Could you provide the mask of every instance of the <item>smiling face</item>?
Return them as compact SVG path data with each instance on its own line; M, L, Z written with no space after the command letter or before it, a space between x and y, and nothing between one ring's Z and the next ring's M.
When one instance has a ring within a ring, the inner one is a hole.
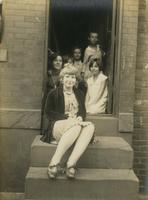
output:
M66 88L73 88L73 87L76 83L76 78L75 74L65 74L63 78L63 86Z
M94 32L90 33L90 35L88 39L89 40L91 45L96 45L98 42L98 34L96 33L92 33Z
M75 50L74 48L73 54L74 60L79 61L81 58L81 49L77 48Z
M95 76L99 74L101 66L100 65L101 62L100 59L95 59L94 61L93 59L89 67L89 68L93 76Z
M59 70L62 68L62 57L58 55L53 61L53 68Z

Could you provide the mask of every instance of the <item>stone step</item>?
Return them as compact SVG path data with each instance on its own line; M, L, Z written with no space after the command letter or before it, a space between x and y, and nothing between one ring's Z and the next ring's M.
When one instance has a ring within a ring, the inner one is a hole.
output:
M114 117L111 115L88 115L86 118L87 121L90 121L94 123L95 125L95 127L97 131L96 130L96 135L103 136L117 136L119 134L118 131L118 119Z
M31 167L28 172L26 177L25 194L25 198L28 199L61 200L120 200L136 200L138 192L138 180L133 171L128 169L88 169L78 169L77 175L75 180L68 180L65 176L65 174L59 176L56 180L52 180L48 178L47 173L47 168L42 168L36 167L38 168Z
M133 151L129 144L122 138L120 137L105 137L101 136L96 138L99 140L95 143L97 144L90 144L85 152L80 159L78 163L78 167L85 168L99 168L126 169L130 169L132 168L133 158ZM40 139L41 136L39 134L34 140L31 147L31 166L34 167L47 167L49 163L49 162L53 155L57 146L57 145L50 144L42 142ZM67 159L70 154L72 149L70 149L64 157L61 163L65 163Z

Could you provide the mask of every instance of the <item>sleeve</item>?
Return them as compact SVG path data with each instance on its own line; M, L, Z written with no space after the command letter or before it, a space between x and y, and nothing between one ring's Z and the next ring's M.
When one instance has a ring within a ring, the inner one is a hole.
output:
M87 64L89 57L88 49L86 48L84 53L84 57L83 62L84 66Z
M55 99L55 94L56 96L55 91L56 90L51 90L53 91L49 92L47 98L45 106L45 113L48 119L51 120L59 120L66 119L67 117L66 115L61 113L56 110Z
M90 97L89 96L88 90L89 84L89 80L87 80L86 85L87 85L87 89L85 99L85 108L87 105Z
M86 114L85 102L85 98L84 94L80 91L79 92L79 110L77 114L77 116L81 116L83 120L85 120Z

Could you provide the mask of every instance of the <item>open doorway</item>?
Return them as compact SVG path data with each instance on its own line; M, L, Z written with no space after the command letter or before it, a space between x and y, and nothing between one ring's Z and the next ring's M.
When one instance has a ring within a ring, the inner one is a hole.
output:
M113 65L114 53L114 49L115 19L113 9L115 0L82 0L77 1L73 0L65 1L67 0L51 0L50 3L49 24L48 37L48 48L54 52L58 52L61 56L71 53L73 47L77 46L81 47L82 51L82 56L85 48L88 46L88 36L89 32L93 31L98 33L99 39L99 44L105 53L105 56L103 60L104 69L104 73L109 77L108 85L108 89L109 93L108 98L107 114L112 114L113 108L112 109L113 101L113 75L114 69Z
M72 0L68 1L58 0L51 0L50 15L49 40L49 46L50 48L63 54L70 52L73 46L81 46L83 50L88 44L87 38L90 31L95 31L99 33L99 43L106 52L110 46L111 35L112 11L112 0L93 0L91 1L85 0L76 1Z

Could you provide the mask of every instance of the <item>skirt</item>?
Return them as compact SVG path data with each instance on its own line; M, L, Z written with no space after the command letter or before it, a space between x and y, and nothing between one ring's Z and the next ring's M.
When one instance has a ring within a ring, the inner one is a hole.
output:
M52 134L54 139L58 142L64 133L74 126L75 126L75 121L77 120L73 119L66 119L64 120L60 120L56 121L54 125Z

